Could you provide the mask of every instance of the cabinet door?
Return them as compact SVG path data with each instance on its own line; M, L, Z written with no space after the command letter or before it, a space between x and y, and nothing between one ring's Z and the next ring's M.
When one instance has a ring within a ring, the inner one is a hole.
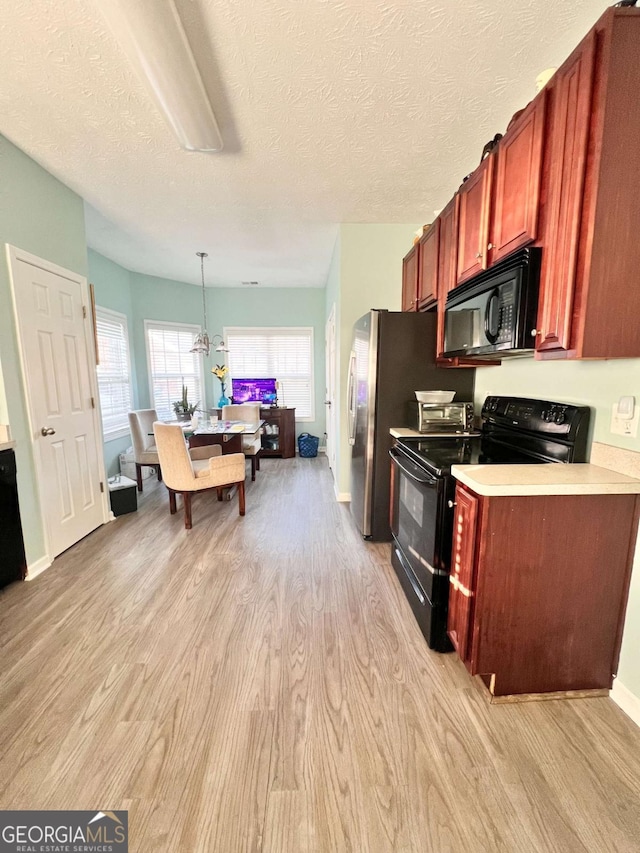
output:
M472 608L474 592L474 570L476 531L478 516L479 498L458 486L456 490L456 500L450 580L450 592L448 616L448 635L460 658L466 663L470 658L469 642L471 630Z
M423 235L418 245L418 268L417 305L418 309L425 308L437 302L438 292L438 266L440 222L438 218Z
M457 282L460 283L487 267L487 249L491 190L494 162L494 155L490 154L472 175L461 187L459 191L457 241Z
M536 345L537 351L570 349L571 343L571 325L576 277L583 194L585 179L594 72L595 36L593 31L557 74L554 89L552 132L550 151L550 171L549 216L543 256Z
M418 253L415 245L403 260L402 289L402 311L417 311L418 264Z
M437 358L441 357L444 350L444 327L445 311L447 294L455 285L457 243L455 239L455 220L456 196L439 215L439 243L437 284L438 300L437 345Z
M498 148L495 186L493 200L492 226L490 230L490 241L488 248L489 266L519 248L537 239L546 95L543 90L524 111L501 141Z

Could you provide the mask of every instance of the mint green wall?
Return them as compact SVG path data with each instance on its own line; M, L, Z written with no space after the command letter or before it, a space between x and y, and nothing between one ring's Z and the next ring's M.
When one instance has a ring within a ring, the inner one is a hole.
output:
M593 361L536 361L532 358L504 360L502 366L481 368L476 371L476 405L479 406L488 394L499 393L579 403L594 407L593 440L640 453L640 434L635 440L609 433L611 408L621 395L633 395L640 405L640 359ZM619 670L619 679L634 695L640 698L640 578L640 542L636 547L635 565L627 612ZM606 595L606 580L602 592Z
M137 376L136 365L137 358L133 342L132 332L134 321L129 271L89 248L88 255L89 281L94 285L96 305L126 315L129 334L129 345L132 374L133 407L138 408ZM104 442L104 455L107 477L119 473L119 455L131 446L131 436L126 436Z
M82 199L43 169L34 161L0 135L0 243L8 243L81 275L87 275L87 264L83 206ZM3 244L3 256L0 262L0 356L6 400L6 409L13 436L17 443L16 450L19 496L28 564L32 564L45 555L44 534L42 528L24 391L21 374L9 281L8 266Z
M315 418L313 422L304 421L296 423L296 433L307 432L317 436L323 441L325 426L324 395L325 387L324 331L325 327L325 291L317 288L272 288L261 290L257 288L215 288L207 291L208 300L207 307L211 334L222 334L223 326L312 326L314 331ZM208 399L213 407L216 403L220 392L220 382L209 372L206 378ZM220 363L220 355L216 358L210 358L209 369L215 362Z
M340 419L339 438L337 445L338 468L337 475L337 491L344 495L350 492L350 451L344 405L346 400L347 378L353 325L358 318L373 308L401 310L402 260L412 245L414 233L421 226L413 224L389 225L345 224L340 226L340 265L338 346L339 372L337 393L341 401L343 415Z
M143 274L131 271L129 274L133 319L129 332L134 344L138 397L138 407L147 408L151 406L144 326L144 320L150 320L202 325L202 300L201 289L193 285Z

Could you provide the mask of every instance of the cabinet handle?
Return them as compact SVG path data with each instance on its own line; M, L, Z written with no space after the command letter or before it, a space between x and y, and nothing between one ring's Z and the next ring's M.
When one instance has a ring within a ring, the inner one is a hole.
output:
M534 337L538 336L539 337L543 337L543 330L541 329L535 329L535 328L531 330L531 336Z
M455 507L457 504L457 502L450 500L448 500L447 503L448 507L451 508Z
M494 244L493 243L489 243L487 246L487 247L488 250L492 250L494 248Z
M482 253L481 252L477 252L475 256L476 259L481 259L482 255Z

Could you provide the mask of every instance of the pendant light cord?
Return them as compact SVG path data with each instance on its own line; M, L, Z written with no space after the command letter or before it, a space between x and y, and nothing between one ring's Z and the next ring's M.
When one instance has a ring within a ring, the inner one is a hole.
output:
M204 327L203 331L206 333L207 331L207 322L206 305L205 292L204 269L204 259L207 255L207 253L203 252L196 253L200 256L201 262L201 270L202 292L203 309Z

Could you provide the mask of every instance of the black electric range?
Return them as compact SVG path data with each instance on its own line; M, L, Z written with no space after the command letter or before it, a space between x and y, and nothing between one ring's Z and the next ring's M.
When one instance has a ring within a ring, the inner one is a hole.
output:
M525 464L586 462L590 409L583 406L524 398L489 396L482 407L482 429L480 434L445 437L438 435L415 438L400 438L390 452L393 468L392 515L392 562L429 646L441 652L450 648L446 632L450 564L454 510L455 480L451 474L451 466L465 464Z

